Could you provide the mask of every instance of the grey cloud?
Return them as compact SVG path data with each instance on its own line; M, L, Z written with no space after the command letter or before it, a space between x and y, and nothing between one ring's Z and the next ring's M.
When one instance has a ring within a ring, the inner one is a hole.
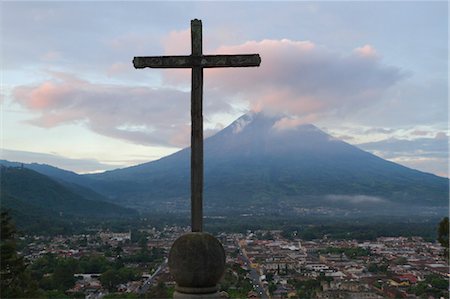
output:
M378 128L371 128L364 131L364 134L390 134L396 131L394 129Z
M53 127L68 123L81 123L95 132L103 135L126 140L136 143L154 145L174 146L178 147L187 145L189 141L190 112L190 93L172 89L154 89L147 87L100 84L94 84L63 73L53 73L54 79L35 86L19 86L13 89L14 99L23 106L40 116L29 121L33 124L42 127Z
M234 112L233 103L249 101L252 108L293 114L313 120L317 117L342 111L352 112L373 103L385 90L403 77L401 71L393 67L383 65L378 59L362 57L354 54L344 56L316 46L310 42L283 40L264 40L260 42L250 42L239 46L217 49L230 53L244 53L261 52L263 62L260 69L220 69L207 72L205 82L206 88L204 106L206 115L217 112L226 113ZM189 93L170 88L155 89L144 87L92 83L65 73L49 72L52 79L35 86L26 85L15 87L13 93L14 100L34 112L40 113L40 117L30 121L34 124L45 127L51 127L70 122L79 122L84 123L95 132L115 138L125 139L137 143L153 145L176 146L184 146L188 144L189 104ZM187 72L181 70L164 73L163 85L173 85L184 89L190 79Z
M449 139L447 135L443 134L437 134L435 138L418 138L410 140L391 138L375 142L366 143L356 145L359 147L382 157L404 165L410 167L437 174L441 176L448 177L449 173L448 165L449 163L449 144L448 146Z
M327 195L325 198L330 201L335 202L344 202L354 204L377 203L382 203L386 202L386 200L379 197L370 196L364 195Z
M6 43L4 51L7 61L17 67L38 63L43 55L54 52L61 53L58 69L69 69L74 72L103 74L110 78L143 83L163 79L163 85L171 82L172 73L157 70L141 72L136 71L130 66L133 55L159 55L164 53L162 39L171 31L188 29L188 23L179 16L195 9L213 10L221 4L187 4L113 3L80 4L76 3L8 3L4 7L9 13L4 17ZM225 103L239 98L250 103L253 109L277 109L283 112L304 116L313 113L320 117L335 115L339 117L351 115L368 106L372 107L381 101L384 92L406 76L404 70L384 64L380 59L361 57L350 51L346 54L332 51L317 44L311 51L305 50L294 40L269 40L246 28L262 41L245 43L242 35L236 40L240 45L217 48L211 51L227 50L236 53L251 51L261 53L263 61L260 68L256 70L238 69L207 73L205 77L205 95L210 94L213 101L205 100L205 109L217 110L231 109ZM233 39L228 40L223 32L224 25L207 18L210 30L205 30L206 37L211 31L221 33L228 42L237 42ZM169 23L162 15L163 10L174 12ZM259 8L260 13L267 13L274 4L264 4L265 9ZM303 4L294 5L297 12L308 15L303 9ZM184 76L180 84L189 86L190 76ZM51 68L55 65L47 61L43 63L44 67ZM251 5L240 4L236 7L246 7L248 12ZM217 46L219 38L215 36L213 44ZM120 23L116 20L129 20Z
M410 159L402 160L400 163L408 167L435 174L444 177L449 177L449 168L448 157L441 157L443 158L435 157L425 157L427 158L415 159Z
M178 3L159 4L140 2L47 2L8 2L2 3L2 56L8 59L3 59L2 70L30 69L30 67L67 69L73 72L93 73L104 75L111 75L111 68L118 64L130 65L130 71L123 73L116 73L112 76L142 82L147 82L151 75L146 73L135 74L131 62L133 56L156 54L163 51L160 40L163 35L171 30L188 26L184 21L182 25L174 21L168 22L165 14L161 12L168 8L174 13L188 7L188 4ZM52 53L58 53L58 61L47 58Z
M445 75L431 80L424 81L418 74L413 74L404 80L398 82L394 89L387 90L385 96L377 101L375 105L356 111L352 118L355 121L364 125L371 126L380 126L380 120L382 120L383 126L406 126L448 124L448 79Z
M393 138L385 139L380 141L358 144L358 147L367 150L389 153L392 157L400 155L429 156L436 156L443 157L448 155L448 142L449 140L447 135L447 138L418 138L410 140Z
M348 115L366 107L376 105L384 95L385 91L407 76L401 69L384 64L381 60L375 57L363 57L353 52L347 55L332 51L322 46L318 46L309 41L284 40L273 40L252 41L234 46L226 46L216 49L214 53L260 53L262 59L261 66L257 69L217 69L209 70L206 74L208 87L216 90L222 97L239 98L250 103L253 109L285 113L302 117L310 116L314 114L320 117L332 115ZM164 79L174 84L187 85L189 78L174 75Z
M114 169L124 165L110 165L102 163L97 160L93 159L75 159L64 157L59 155L15 150L1 149L1 159L7 160L11 162L34 163L42 163L50 165L55 166L62 169L69 170L79 173L84 173L95 172Z

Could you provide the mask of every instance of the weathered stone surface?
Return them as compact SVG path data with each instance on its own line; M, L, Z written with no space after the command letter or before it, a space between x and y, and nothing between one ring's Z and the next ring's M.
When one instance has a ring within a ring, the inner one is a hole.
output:
M244 54L240 55L216 55L184 56L164 56L142 57L134 57L133 64L135 68L189 68L198 67L207 68L240 67L248 67L259 66L261 61L259 54Z
M174 243L169 253L169 268L177 284L176 291L183 293L213 293L217 291L216 287L224 272L225 268L225 253L223 248L219 241L210 234L199 232L192 232L179 237Z

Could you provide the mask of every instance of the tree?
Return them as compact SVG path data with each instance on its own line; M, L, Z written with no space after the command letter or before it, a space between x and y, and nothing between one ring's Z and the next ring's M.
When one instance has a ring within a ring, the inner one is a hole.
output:
M107 269L111 268L113 264L106 259L105 257L97 255L91 255L93 256L86 257L82 257L80 260L80 264L81 270L85 273L102 273L106 271Z
M444 247L444 253L446 257L448 257L449 243L449 217L444 217L439 224L438 231L438 240L440 244Z
M34 298L40 295L38 291L37 284L31 277L22 258L17 254L16 245L16 230L11 218L7 212L3 211L1 213L1 227L0 250L1 261L0 268L0 294L2 298Z
M51 290L46 292L46 297L49 299L69 299L72 297L67 296L64 292L56 290Z
M65 291L73 286L76 280L74 276L75 273L79 272L79 268L78 261L72 258L67 258L65 259L59 259L56 267L53 273L52 277L53 281L57 288L61 291Z
M122 268L120 269L110 269L106 271L100 276L100 280L103 286L107 288L108 288L108 290L112 291L116 290L116 286L121 283L124 283L138 279L141 275L142 274L133 269L127 268Z
M116 290L116 285L120 283L120 277L118 271L113 269L109 269L100 276L100 280L103 286L107 288L109 291L113 291Z
M160 282L155 286L154 286L145 294L144 298L167 298L169 297L168 290L164 282Z
M403 257L400 257L394 260L394 263L398 265L403 265L407 264L408 261L407 258L402 256Z
M270 295L271 294L273 294L273 293L277 288L276 284L272 282L270 282L268 287Z

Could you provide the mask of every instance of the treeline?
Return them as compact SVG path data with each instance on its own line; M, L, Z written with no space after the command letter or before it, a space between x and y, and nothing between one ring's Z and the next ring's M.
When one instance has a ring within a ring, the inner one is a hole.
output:
M215 234L223 232L234 233L245 233L249 230L253 231L260 230L280 230L284 232L283 236L287 238L299 237L306 240L319 239L325 236L336 239L372 240L382 236L391 237L402 236L406 237L419 236L429 241L435 241L437 237L437 228L441 219L437 217L417 217L413 219L406 217L394 217L340 218L313 216L296 217L292 216L285 216L274 213L270 215L257 215L249 216L227 215L223 218L204 218L205 231ZM67 219L61 220L49 219L41 221L30 226L19 227L20 231L29 234L50 235L62 235L85 234L97 230L107 230L115 232L121 232L143 228L154 227L159 230L167 226L190 226L190 215L186 213L146 213L139 217L115 219Z
M306 240L320 239L325 236L334 239L374 240L379 237L396 237L401 236L406 237L419 236L428 241L435 241L438 236L438 227L441 219L437 218L419 218L412 220L407 218L389 219L380 217L376 218L358 219L335 219L323 217L301 217L259 216L252 216L250 217L231 217L223 219L206 219L205 224L205 230L213 233L228 232L244 233L249 230L253 231L262 230L282 230L283 237L290 239L297 237Z

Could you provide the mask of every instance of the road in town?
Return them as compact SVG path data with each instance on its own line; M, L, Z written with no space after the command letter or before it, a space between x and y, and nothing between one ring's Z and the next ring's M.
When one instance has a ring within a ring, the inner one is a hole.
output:
M166 268L168 263L168 259L166 258L163 262L153 273L148 279L144 282L139 291L140 294L143 294L147 292L149 288L153 285L155 277L164 269Z
M239 254L239 258L241 258L250 271L249 273L251 281L256 292L257 292L261 299L269 299L269 297L266 292L264 288L262 286L260 281L260 277L256 269L251 267L251 263L249 259L243 251L238 241Z

